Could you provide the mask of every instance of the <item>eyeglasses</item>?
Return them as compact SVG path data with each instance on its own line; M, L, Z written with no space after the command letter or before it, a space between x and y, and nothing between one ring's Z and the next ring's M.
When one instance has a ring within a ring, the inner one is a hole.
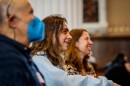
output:
M7 7L7 12L6 13L8 14L6 14L9 19L10 14L9 13L9 9L11 5L11 2L12 4L13 0L11 0L8 6Z

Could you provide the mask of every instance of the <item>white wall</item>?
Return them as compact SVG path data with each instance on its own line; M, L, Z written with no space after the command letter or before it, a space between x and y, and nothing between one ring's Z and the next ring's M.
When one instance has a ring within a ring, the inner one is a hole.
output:
M73 28L79 27L88 28L86 29L90 32L94 32L100 29L101 30L105 30L107 25L106 18L105 7L106 9L105 5L106 1L105 3L106 0L99 0L99 7L100 11L99 16L99 22L95 24L87 23L83 24L85 23L82 23L82 12L83 14L82 9L82 0L30 0L31 3L33 8L34 8L34 12L36 16L37 16L41 19L42 19L47 16L53 14L63 14L66 18L68 22L69 27L70 25L70 29Z

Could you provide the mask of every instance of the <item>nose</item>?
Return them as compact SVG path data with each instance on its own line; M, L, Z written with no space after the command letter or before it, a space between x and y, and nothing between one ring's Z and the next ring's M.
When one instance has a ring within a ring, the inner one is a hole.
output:
M67 38L71 40L72 38L72 37L68 32Z
M93 42L90 38L89 42L92 46L93 44Z

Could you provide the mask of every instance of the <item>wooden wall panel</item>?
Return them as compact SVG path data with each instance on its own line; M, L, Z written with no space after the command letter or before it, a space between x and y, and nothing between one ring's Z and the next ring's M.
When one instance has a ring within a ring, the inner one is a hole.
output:
M126 53L129 58L130 58L130 38L128 37L119 37L111 38L113 37L109 38L105 37L103 38L96 38L92 39L94 43L92 48L93 54L93 55L96 59L98 68L104 68L107 64L107 63L113 59L114 59L114 57L118 52L122 52Z

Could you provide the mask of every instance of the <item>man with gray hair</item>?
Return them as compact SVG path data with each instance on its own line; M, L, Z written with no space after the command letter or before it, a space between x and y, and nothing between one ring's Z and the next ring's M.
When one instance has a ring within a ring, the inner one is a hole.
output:
M38 18L33 15L33 11L31 6L27 0L0 0L0 86L45 86L44 78L43 77L40 73L38 69L35 65L32 60L28 46L29 46L30 42L39 41L43 40L44 38L44 33L45 27L44 23L39 20Z

